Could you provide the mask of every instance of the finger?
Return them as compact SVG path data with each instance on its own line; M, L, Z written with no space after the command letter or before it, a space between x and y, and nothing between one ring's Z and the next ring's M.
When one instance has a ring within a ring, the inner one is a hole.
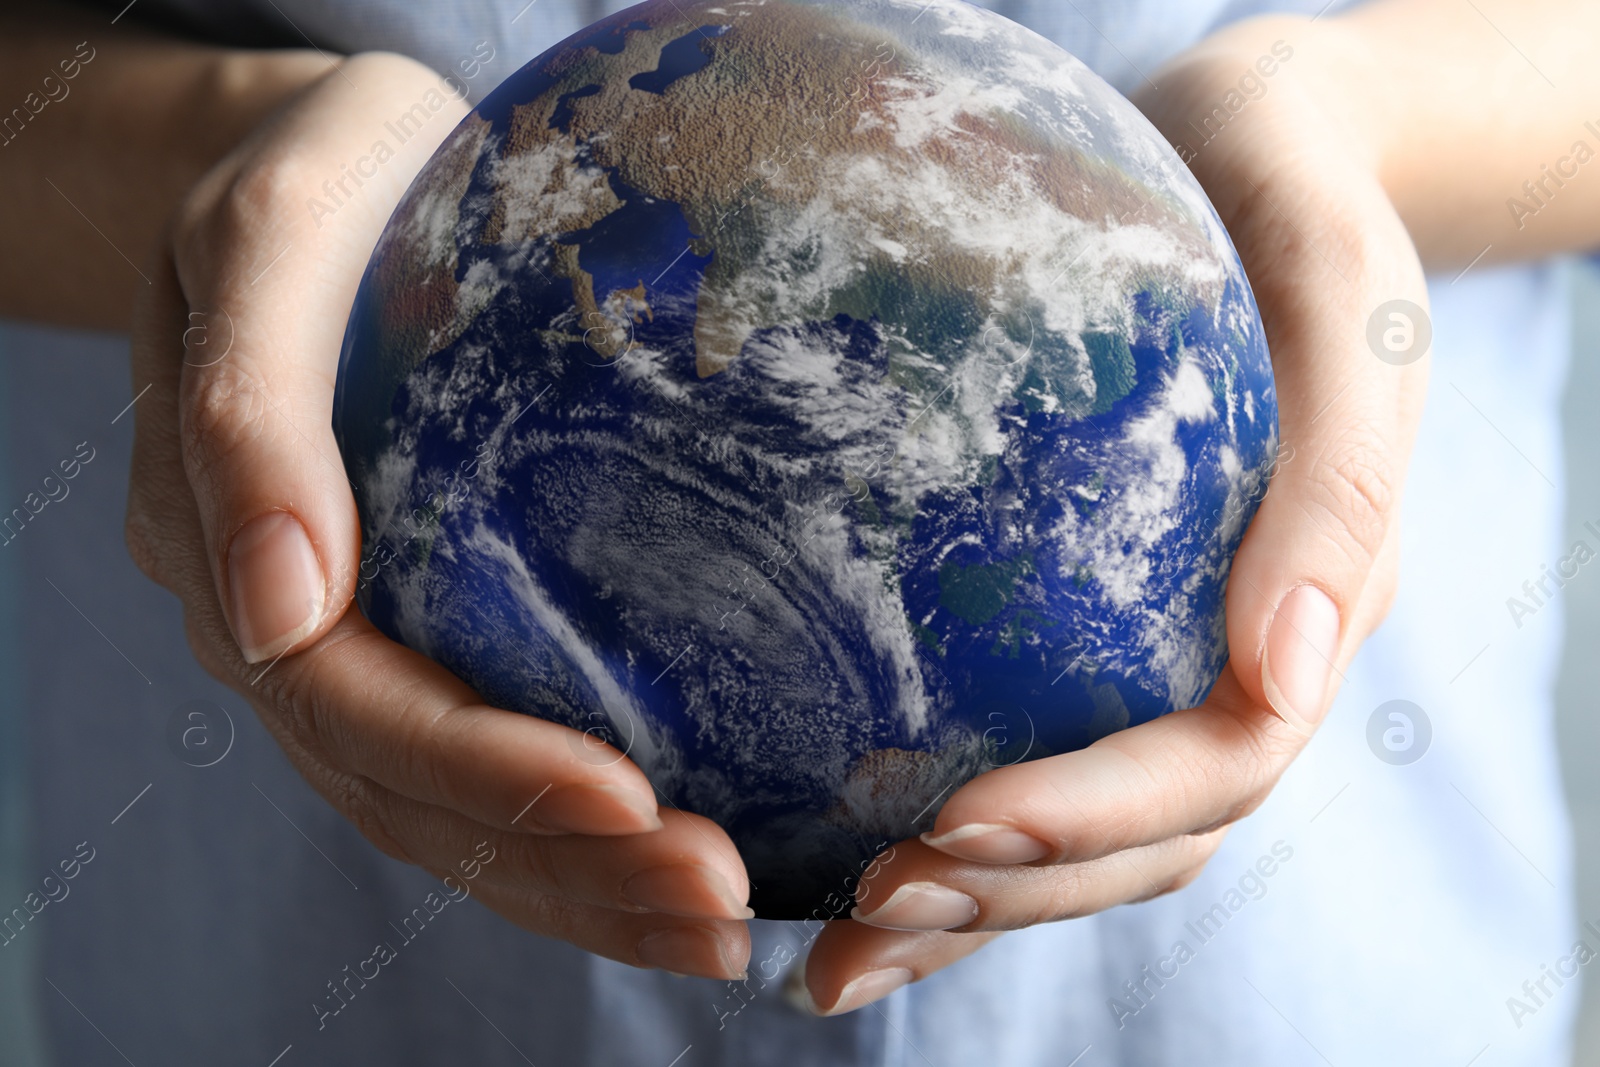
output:
M1121 904L1152 898L1188 884L1220 845L1225 829L1203 835L1184 835L1140 848L1123 850L1097 860L1056 866L1001 866L956 860L916 840L896 846L893 861L880 865L876 879L859 887L851 917L861 924L899 931L947 930L961 932L1014 929L1091 914Z
M233 633L249 663L268 661L317 637L348 606L353 594L360 544L357 514L331 425L334 388L342 338L361 273L393 205L466 106L439 95L437 75L399 57L365 57L345 61L260 137L276 146L267 151L250 141L195 195L173 229L183 293L206 328L207 346L192 352L183 369L179 410L185 465L196 496L215 580ZM443 105L371 178L351 178L347 164L352 146L372 145L398 103L415 100L430 91ZM331 219L308 211L308 203L330 197L341 206Z
M600 837L584 835L539 836L502 831L477 823L454 811L415 802L360 779L344 786L345 801L357 810L357 823L378 828L377 837L400 844L405 859L429 869L447 871L488 884L629 912L657 912L695 918L741 920L755 917L745 903L750 890L739 854L724 831L709 819L678 811L665 811L662 830L624 837Z
M151 298L140 306L134 349L135 387L146 391L138 406L127 527L130 552L147 574L177 592L190 607L185 618L192 645L209 669L265 705L264 718L301 749L420 801L458 810L487 825L547 832L636 833L658 826L653 790L633 764L595 739L547 722L482 706L465 685L428 659L386 641L358 616L347 627L360 638L306 671L284 662L254 687L240 681L261 675L217 651L231 643L211 589L212 575L204 557L184 549L200 539L199 511L182 469L176 421L180 360L175 355L188 316L169 262L154 273ZM267 697L286 697L287 715ZM537 796L538 804L517 819ZM317 692L316 677L328 688Z
M1225 671L1205 705L1176 712L1106 737L1085 749L999 768L978 776L954 793L939 812L933 830L921 837L926 844L959 859L988 864L1076 863L1226 825L1255 809L1308 739L1248 695L1231 672Z
M347 614L324 656L292 657L267 669L247 667L223 617L206 557L189 547L202 543L199 507L183 468L177 421L182 336L190 319L168 256L153 269L151 292L139 306L133 350L136 428L126 531L130 552L147 575L176 592L186 605L186 631L203 665L250 698L281 744L351 776L365 777L421 802L458 810L479 822L506 829L599 834L634 834L657 827L655 792L635 765L595 738L545 721L485 707L465 684L437 664L382 637L358 613Z
M966 933L890 931L851 922L831 922L817 938L797 975L803 1002L814 1015L835 1016L855 1011L879 1000L907 984L922 979L966 957L1001 935L999 931Z
M883 998L908 983L920 980L974 953L1013 925L994 926L981 922L958 931L893 929L860 922L835 922L822 932L811 950L800 973L804 1002L815 1015L832 1016L854 1011ZM1071 879L1059 889L1041 885L1010 893L1013 898L1029 897L1031 909L1042 917L1061 909L1054 919L1068 918L1177 889L1191 881L1203 867L1204 859L1178 871L1160 870L1167 883L1153 883L1129 864L1125 856L1097 863L1095 875ZM1020 927L1031 922L1019 920L1021 908L1006 921ZM1159 888L1143 892L1140 887L1154 884ZM1184 850L1175 847L1173 857ZM1059 869L1044 873L1060 875ZM1032 921L1054 921L1043 917Z
M639 915L486 884L475 888L472 893L499 915L536 934L560 939L595 954L637 967L659 968L677 973L727 980L744 980L750 953L749 929L744 922L692 920L662 915Z
M1395 300L1410 301L1409 319L1425 319L1426 289L1418 262L1401 222L1376 180L1349 163L1347 173L1303 173L1310 164L1282 161L1249 180L1256 192L1248 195L1229 224L1262 309L1274 368L1283 455L1270 485L1233 561L1225 601L1231 664L1247 692L1307 734L1321 721L1349 659L1376 620L1361 609L1369 583L1393 583L1384 547L1398 521L1399 500L1425 389L1427 362L1425 351L1401 365L1379 359L1367 336L1372 316Z
M408 798L454 810L493 827L545 833L632 834L660 828L654 789L634 762L592 737L548 721L483 705L474 692L441 665L384 637L361 615L351 612L306 652L260 674L251 689L264 703L269 726L281 743L347 775L367 778Z
M958 961L986 945L1006 929L1078 916L1177 890L1197 876L1221 839L1220 832L1205 840L1180 840L1068 868L998 868L975 865L956 866L933 850L908 842L896 846L893 862L882 864L883 883L873 885L857 911L876 897L879 917L933 921L930 908L950 908L949 897L917 903L915 887L955 884L971 890L979 905L978 915L958 930L899 930L858 921L830 923L817 939L800 974L806 1006L815 1014L830 1016L852 1012Z

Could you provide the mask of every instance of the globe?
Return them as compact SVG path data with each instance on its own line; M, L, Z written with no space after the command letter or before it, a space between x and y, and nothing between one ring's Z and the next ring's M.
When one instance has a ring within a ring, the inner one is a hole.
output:
M983 771L1070 751L1205 698L1227 661L1222 599L1232 556L1266 486L1277 448L1275 396L1261 322L1238 259L1211 205L1174 152L1128 101L1059 47L998 15L954 0L661 0L632 7L555 46L500 84L445 140L394 211L365 271L344 341L333 419L364 530L358 604L380 631L444 664L493 704L568 725L584 759L635 761L668 804L716 820L741 850L760 917L821 920L847 915L852 891L881 850L926 828L954 789Z

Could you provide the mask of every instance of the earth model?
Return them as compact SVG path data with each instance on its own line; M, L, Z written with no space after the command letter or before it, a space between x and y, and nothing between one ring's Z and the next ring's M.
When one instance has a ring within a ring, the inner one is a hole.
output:
M880 849L929 827L944 797L985 769L1068 751L1205 698L1227 660L1222 598L1233 552L1266 486L1277 446L1275 396L1261 322L1236 254L1205 196L1172 150L1128 101L1060 48L996 14L953 0L659 0L626 10L561 43L503 82L449 136L398 206L368 265L348 326L333 417L365 533L358 603L381 631L445 664L492 703L575 727L590 758L635 760L669 804L716 819L742 850L762 918L845 916L856 880Z

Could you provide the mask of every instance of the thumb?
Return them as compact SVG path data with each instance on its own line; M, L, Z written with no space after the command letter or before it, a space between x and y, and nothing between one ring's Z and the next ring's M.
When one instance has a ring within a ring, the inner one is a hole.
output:
M214 580L233 635L246 662L271 660L315 640L342 615L353 598L360 547L359 517L330 424L343 333L364 267L390 213L433 150L467 110L431 70L398 56L370 55L342 61L202 180L173 224L173 255L189 315L180 388L180 431L186 472L195 495ZM398 145L390 129L399 116L412 135Z
M1233 670L1246 691L1306 735L1324 716L1351 657L1387 612L1397 574L1399 505L1405 472L1426 385L1428 336L1425 283L1410 239L1375 179L1347 175L1333 206L1303 195L1310 185L1262 188L1235 235L1257 291L1274 363L1282 443L1277 471L1236 555L1227 588L1226 615ZM1370 322L1384 322L1385 309L1401 316L1414 334L1410 351L1380 353L1369 341ZM1256 249L1271 248L1269 262Z

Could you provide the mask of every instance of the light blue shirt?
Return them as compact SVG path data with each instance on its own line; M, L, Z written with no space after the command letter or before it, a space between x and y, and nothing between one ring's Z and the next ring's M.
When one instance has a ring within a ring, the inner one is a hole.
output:
M178 605L134 570L120 539L131 435L125 340L11 326L0 331L5 507L85 440L97 456L0 556L0 624L7 714L0 721L1 913L85 841L95 857L0 953L0 998L16 1017L0 1045L0 1064L613 1064L645 1067L1001 1064L1014 1066L1563 1064L1578 997L1575 941L1600 952L1600 933L1573 922L1569 830L1557 780L1551 692L1562 623L1554 610L1512 620L1504 601L1562 555L1558 403L1569 345L1563 276L1556 267L1487 270L1432 283L1435 368L1402 516L1403 578L1391 616L1354 662L1327 724L1259 811L1236 826L1204 874L1184 890L1148 903L1005 935L963 962L846 1018L818 1021L794 1009L779 989L812 934L798 923L754 922L751 979L744 987L631 969L516 930L476 905L449 905L337 1016L319 1022L312 1005L436 887L427 874L383 858L301 781L243 702L203 674L187 652ZM143 0L145 12L184 12L202 33L409 53L446 72L488 40L496 55L471 86L475 98L552 43L622 4L559 2L404 3L399 0ZM1119 88L1131 91L1172 54L1261 4L998 0L991 6L1063 44ZM189 767L167 745L174 712L191 700L214 700L232 717L233 747L214 767ZM1410 766L1381 762L1368 742L1369 718L1391 700L1410 700L1432 724L1428 754ZM1316 11L1313 0L1272 7Z

